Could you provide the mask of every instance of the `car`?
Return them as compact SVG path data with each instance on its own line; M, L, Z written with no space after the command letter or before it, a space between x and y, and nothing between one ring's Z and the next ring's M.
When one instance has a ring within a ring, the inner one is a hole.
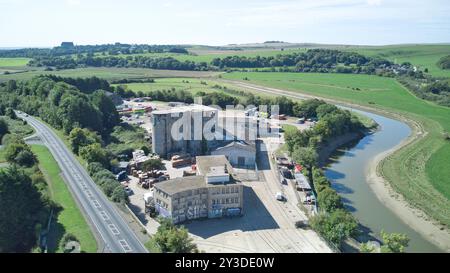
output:
M281 201L285 201L286 199L286 197L282 194L284 193L278 192L277 192L275 196L276 200Z
M127 194L128 195L132 195L133 193L132 189L128 188L130 187L125 187L124 189Z
M293 179L293 177L291 171L287 168L280 168L280 175L285 178L288 179Z

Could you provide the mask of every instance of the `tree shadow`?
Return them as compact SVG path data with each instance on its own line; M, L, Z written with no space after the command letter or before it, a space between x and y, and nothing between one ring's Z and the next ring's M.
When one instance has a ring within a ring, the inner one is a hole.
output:
M58 220L59 215L62 208L57 208L58 211L54 213L54 214L51 221L49 233L47 235L47 252L52 253L56 253L58 250L60 244L63 237L66 232L65 226L61 224Z
M345 174L332 169L325 169L325 173L327 178L331 180L336 180L343 179L347 176ZM334 183L334 181L330 181L333 183Z
M337 182L332 182L331 184L333 189L338 193L341 194L350 194L354 193L354 190L346 186L345 184Z
M128 206L139 220L140 220L143 225L146 225L148 222L147 218L146 220L146 215L145 211L143 211L140 207L135 205L130 202L129 204L128 202Z

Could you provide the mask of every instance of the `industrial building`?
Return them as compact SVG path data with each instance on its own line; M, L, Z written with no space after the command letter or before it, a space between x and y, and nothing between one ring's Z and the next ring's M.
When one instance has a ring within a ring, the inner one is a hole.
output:
M171 218L175 224L188 220L203 218L216 218L226 216L237 216L243 214L243 186L241 182L236 180L233 174L233 169L231 165L224 155L219 155L215 156L196 156L196 176L191 176L174 179L158 183L154 185L154 197L156 210L161 216Z
M206 126L208 131L215 132L218 116L218 110L214 108L202 105L194 104L186 106L179 106L166 110L152 111L152 151L163 157L169 157L175 153L187 153L195 156L196 155L204 154L208 149L209 141L205 140L203 132Z
M233 141L223 146L215 149L216 150L211 151L211 155L224 155L229 161L233 167L240 168L248 168L252 169L255 168L256 159L255 161L256 154L255 142Z

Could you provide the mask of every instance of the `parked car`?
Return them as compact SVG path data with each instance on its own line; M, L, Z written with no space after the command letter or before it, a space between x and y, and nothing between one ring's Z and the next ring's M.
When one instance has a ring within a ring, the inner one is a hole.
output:
M286 179L293 179L293 178L292 174L290 170L286 168L280 168L280 172L281 176L285 178Z
M128 195L132 195L133 193L132 189L128 188L130 187L125 187L124 189L127 194Z
M275 196L276 198L276 200L281 201L285 201L286 199L286 197L282 194L284 193L278 192L277 192Z
M123 181L128 179L127 173L126 171L122 171L120 172L116 175L116 179L119 181Z

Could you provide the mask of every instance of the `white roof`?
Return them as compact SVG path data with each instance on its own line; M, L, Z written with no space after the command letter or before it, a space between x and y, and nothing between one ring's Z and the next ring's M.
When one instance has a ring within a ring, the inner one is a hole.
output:
M153 111L152 114L156 114L156 115L160 114L179 113L187 112L192 111L218 111L218 110L212 107L207 106L198 104L190 104L192 105L188 105L178 106L168 109Z

